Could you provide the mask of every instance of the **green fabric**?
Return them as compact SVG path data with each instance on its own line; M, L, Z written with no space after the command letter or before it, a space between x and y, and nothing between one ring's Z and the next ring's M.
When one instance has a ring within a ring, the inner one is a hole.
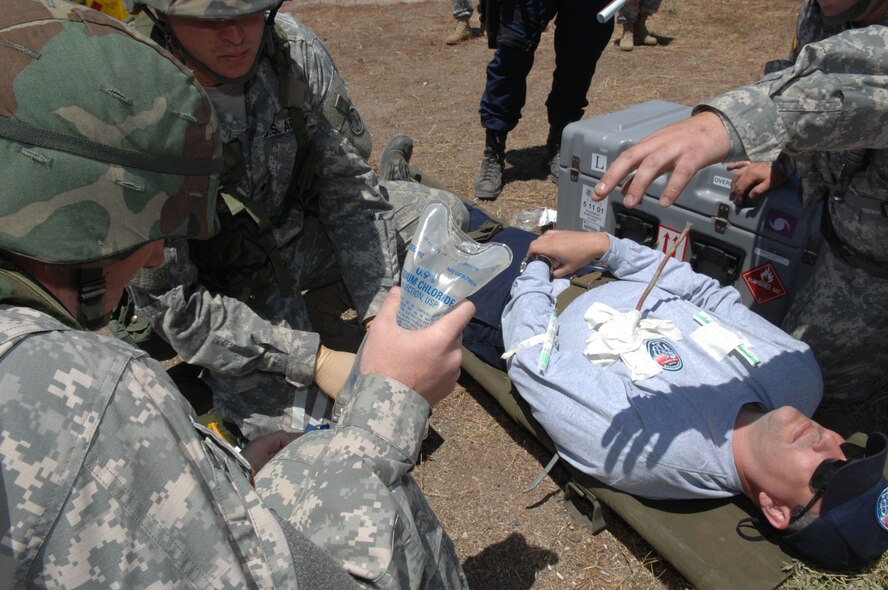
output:
M22 272L5 261L0 261L3 266L0 269L0 303L15 306L27 307L48 314L66 325L79 330L84 329L61 303L45 289Z

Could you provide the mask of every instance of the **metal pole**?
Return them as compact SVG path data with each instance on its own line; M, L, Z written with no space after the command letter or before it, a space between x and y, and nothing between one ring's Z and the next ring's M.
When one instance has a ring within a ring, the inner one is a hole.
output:
M613 18L614 14L626 4L627 0L614 0L601 11L597 15L597 19L599 23L604 23Z

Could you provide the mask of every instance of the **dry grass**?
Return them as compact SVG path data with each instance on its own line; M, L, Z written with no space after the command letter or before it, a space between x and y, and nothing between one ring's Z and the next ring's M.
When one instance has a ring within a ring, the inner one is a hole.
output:
M837 574L814 569L798 562L794 563L791 567L792 577L781 586L781 590L830 590L834 589L851 590L883 590L888 587L888 556L883 556L881 560L869 571L863 574L851 576Z

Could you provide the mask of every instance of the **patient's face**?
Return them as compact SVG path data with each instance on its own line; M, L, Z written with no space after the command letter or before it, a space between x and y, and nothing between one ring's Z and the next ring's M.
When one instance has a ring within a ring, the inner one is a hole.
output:
M845 440L837 433L825 428L793 408L786 406L767 413L755 423L753 432L756 455L763 473L762 486L765 492L791 506L803 506L810 501L814 493L809 485L812 474L822 461L832 458L846 459L840 446ZM815 505L814 509L819 511L819 506Z

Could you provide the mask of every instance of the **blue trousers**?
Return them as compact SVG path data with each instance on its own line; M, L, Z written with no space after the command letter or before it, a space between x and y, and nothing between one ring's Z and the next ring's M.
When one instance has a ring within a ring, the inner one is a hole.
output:
M556 62L551 89L546 103L550 128L559 137L564 126L580 119L588 102L586 97L595 71L597 61L612 36L614 24L612 19L605 23L598 23L596 16L609 0L503 0L500 12L500 23L495 54L487 69L487 81L479 110L482 128L499 132L509 132L518 124L526 98L526 79L533 65L535 51L539 43L542 32L551 20L555 19L554 43Z

